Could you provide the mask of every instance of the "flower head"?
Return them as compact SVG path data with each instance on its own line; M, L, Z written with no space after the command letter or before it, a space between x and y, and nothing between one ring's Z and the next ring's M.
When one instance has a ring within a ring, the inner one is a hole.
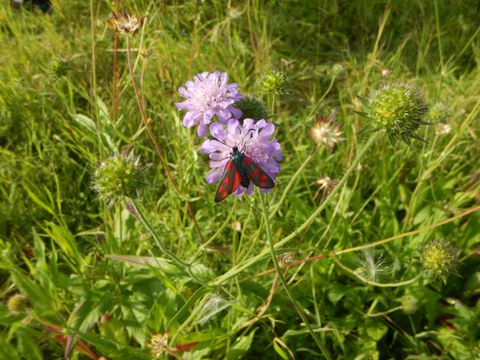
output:
M169 333L167 329L163 335L160 333L154 334L150 333L151 338L149 343L146 344L147 347L151 349L150 354L155 355L155 359L166 353L176 358L182 358L177 354L180 352L186 352L191 350L199 343L197 342L188 343L182 344L177 344L174 346L170 345L168 341Z
M259 120L260 119L265 119L269 117L269 113L264 102L254 97L244 96L241 100L236 103L236 107L242 111L242 116L239 118L240 122L247 118Z
M28 298L24 295L20 293L17 293L10 297L6 305L8 310L14 315L16 315L26 310L28 306Z
M403 83L398 83L394 84L387 84L383 86L378 90L372 91L369 98L366 102L368 109L366 116L374 122L379 129L385 129L391 141L400 139L409 144L411 138L422 140L415 132L421 125L427 125L422 119L427 111L427 106L418 91L411 84Z
M448 117L449 117L449 110L447 106L442 102L436 102L431 108L428 114L428 118L432 121L436 123L444 123L446 122Z
M62 58L58 58L54 60L49 64L49 66L48 71L51 82L54 82L63 77L67 75L70 65L68 60Z
M336 186L339 182L339 180L337 179L332 179L328 176L325 176L325 177L317 179L315 182L316 184L320 185L320 189L325 191L326 193L330 193Z
M134 197L144 184L144 176L149 166L144 166L141 161L139 156L135 156L133 150L129 153L116 153L112 156L101 163L96 170L94 174L93 185L93 189L98 192L99 198L107 202L110 206L120 201L126 197Z
M150 344L149 342L145 345L151 349L150 353L156 356L156 358L166 352L172 353L176 353L175 348L174 348L168 345L168 339L169 335L168 330L162 335L161 333L155 334L151 334Z
M256 122L252 119L245 119L241 125L237 119L230 119L225 129L221 124L215 123L210 126L210 130L211 134L215 139L206 140L202 145L201 151L210 155L210 167L214 169L206 176L206 181L211 184L217 182L220 178L231 155L233 146L237 146L240 151L250 158L264 171L274 180L280 169L278 162L282 160L282 155L280 152L280 145L275 138L270 139L274 132L275 128L274 124L268 122L262 119ZM235 195L240 196L245 192L250 196L254 190L254 186L251 181L247 189L240 185L234 193ZM264 192L268 192L270 189L260 189Z
M455 272L458 266L458 256L459 252L458 249L453 248L450 243L444 240L432 240L424 245L421 249L420 254L420 261L424 268L430 276L436 279L441 279L445 281L450 274Z
M449 134L452 130L453 129L452 125L445 123L437 123L436 126L435 133L438 135L444 135Z
M263 92L265 93L278 94L282 94L286 92L285 88L286 88L287 83L285 74L282 71L274 70L269 72L263 76L260 82L260 86Z
M241 111L233 107L234 103L243 97L237 90L240 86L235 83L227 84L229 74L217 72L212 73L204 72L195 76L193 82L189 80L186 84L186 88L180 87L178 93L187 100L175 104L178 109L187 111L183 119L184 126L188 128L198 124L197 135L202 136L207 136L207 125L210 124L212 118L216 115L220 122L226 124L230 118L238 118L242 115Z
M138 17L134 14L130 15L123 11L118 14L112 11L112 18L106 21L108 25L121 35L126 36L133 37L139 30L142 26L144 22L145 17Z
M335 145L342 141L346 140L345 138L341 137L343 133L340 126L333 123L336 114L336 110L334 110L327 119L318 116L315 125L311 127L310 131L311 137L313 141L326 147L333 149Z

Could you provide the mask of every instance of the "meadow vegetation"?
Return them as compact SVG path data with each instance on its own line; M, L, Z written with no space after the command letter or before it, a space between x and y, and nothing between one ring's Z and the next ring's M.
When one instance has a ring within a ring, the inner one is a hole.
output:
M0 18L0 359L145 359L174 357L188 359L432 359L473 359L480 354L480 146L480 4L474 0L244 1L56 0L50 13L0 3ZM184 101L177 90L199 73L225 72L243 95L265 102L260 116L273 123L283 157L273 191L214 201L218 185L206 183L210 158L200 150L205 139L197 136L196 127L185 128L175 103ZM144 18L136 34L121 35L106 22L121 10ZM314 133L330 115L332 135L323 142Z

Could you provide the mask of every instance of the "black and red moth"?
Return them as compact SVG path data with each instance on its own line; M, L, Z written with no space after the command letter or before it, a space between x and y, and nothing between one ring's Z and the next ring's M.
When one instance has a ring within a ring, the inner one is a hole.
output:
M215 202L220 202L237 189L240 184L247 189L251 181L255 185L261 188L270 189L274 187L275 183L270 176L265 173L252 159L239 150L237 146L233 146L231 156L226 165L220 180L220 183L215 198Z

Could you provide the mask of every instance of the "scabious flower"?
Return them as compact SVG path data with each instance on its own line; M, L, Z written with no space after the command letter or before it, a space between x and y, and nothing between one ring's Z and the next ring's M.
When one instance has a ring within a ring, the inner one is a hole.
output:
M144 22L145 17L138 17L134 14L131 15L126 13L127 12L123 11L118 14L112 11L112 18L106 21L108 25L112 28L118 33L123 36L127 36L132 37L139 31L142 26Z
M206 176L206 181L211 184L219 180L230 157L233 147L237 146L239 150L254 161L264 171L274 180L280 169L278 162L282 160L282 155L280 152L280 145L275 138L270 139L274 132L275 128L274 124L268 122L262 119L256 122L252 119L245 119L241 125L237 119L230 119L225 129L221 124L215 123L210 126L210 131L214 139L206 140L202 145L201 151L210 155L210 167L214 169ZM233 193L238 196L242 195L245 191L250 196L254 190L254 186L251 181L247 190L241 184ZM271 189L260 189L264 192L269 192Z
M208 135L207 126L215 115L221 123L226 124L231 117L238 119L242 114L241 110L236 109L233 104L241 99L242 95L237 90L240 86L235 83L227 84L228 78L228 74L217 71L213 73L204 72L195 76L193 82L189 80L186 84L186 88L180 87L178 93L187 100L175 104L178 109L187 111L183 119L184 126L188 128L198 124L197 134L202 137Z
M340 142L347 140L342 137L343 132L341 131L341 127L333 122L336 114L336 110L334 110L327 119L318 116L315 125L311 127L310 132L311 138L315 143L320 144L333 150L334 146Z

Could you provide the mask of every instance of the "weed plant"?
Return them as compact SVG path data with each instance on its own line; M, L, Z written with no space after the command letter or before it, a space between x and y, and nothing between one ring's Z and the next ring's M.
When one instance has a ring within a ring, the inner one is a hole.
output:
M156 358L225 359L476 359L480 353L480 213L480 125L480 36L478 1L363 0L357 1L213 1L53 0L51 13L0 3L0 170L0 359L149 359ZM244 100L233 103L256 121L262 119L273 124L283 158L271 192L227 196L221 203L214 200L218 185L205 182L210 160L201 150L206 138L197 137L196 127L186 128L175 104L184 101L177 90L199 73L228 73L229 83L237 83Z

